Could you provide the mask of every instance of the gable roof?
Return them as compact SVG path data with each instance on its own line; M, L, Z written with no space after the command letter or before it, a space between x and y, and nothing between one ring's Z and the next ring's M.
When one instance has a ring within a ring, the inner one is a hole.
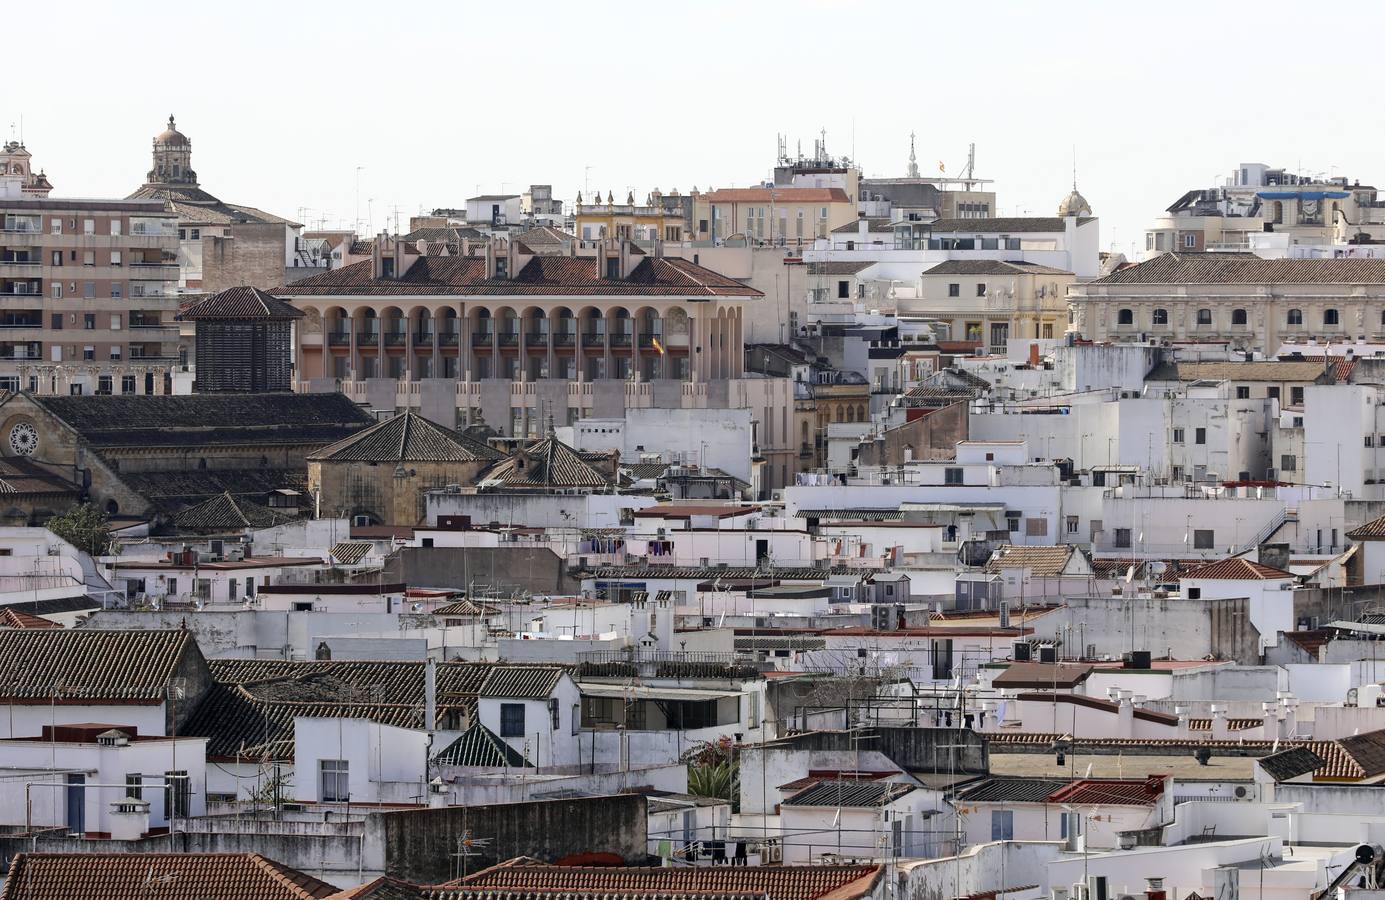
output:
M173 516L173 523L180 530L207 532L227 532L253 528L271 527L296 518L276 511L264 506L233 497L228 491L201 503L182 510Z
M158 704L187 653L200 654L190 632L183 630L12 629L0 631L0 701L18 704L47 703L57 685L58 697L70 703L77 700Z
M410 410L401 413L308 455L308 460L342 462L480 462L500 459L502 454L479 441L445 428Z
M604 488L610 485L610 479L585 460L572 448L552 436L520 450L498 463L484 474L482 480L513 488Z
M307 277L279 289L279 293L294 297L325 295L393 295L492 296L533 295L549 296L762 297L761 291L682 258L645 256L625 278L607 278L596 257L534 256L511 278L487 278L485 258L472 256L421 256L402 275L392 278L374 278L372 261L368 260Z
M1033 577L1051 577L1066 574L1075 555L1081 552L1072 544L1052 545L1023 545L1003 544L994 551L983 568L986 573L997 573L1006 568L1026 568Z
M1048 797L1068 784L1066 780L1012 776L993 776L963 788L957 794L958 801L973 802L1046 802Z
M834 234L852 234L859 233L859 222L863 220L867 223L867 233L890 233L894 230L890 217L857 217L859 218L831 229Z
M960 259L944 261L933 267L923 271L923 275L1010 275L1033 274L1072 275L1069 271L1062 269L1021 261L983 260L967 260Z
M338 888L254 853L78 853L18 853L11 862L8 876L0 893L0 900L68 900L79 897L85 900L124 900L131 897L157 896L165 892L148 893L151 878L169 878L168 897L233 897L239 900L314 900L337 894Z
M877 261L865 261L826 260L807 263L807 274L811 276L826 276L839 275L848 276L855 275L875 265Z
M782 806L874 807L883 806L917 789L917 785L879 780L870 781L841 779L820 781L782 801Z
M1293 574L1274 567L1251 561L1242 557L1231 557L1182 573L1179 580L1200 579L1233 580L1271 580L1296 579Z
M1300 360L1253 360L1249 361L1211 361L1162 363L1148 374L1146 381L1179 381L1186 382L1202 380L1268 382L1299 382L1312 383L1325 373L1323 363Z
M1165 780L1162 776L1152 775L1144 779L1079 779L1059 789L1049 796L1048 803L1059 803L1105 805L1109 804L1126 805L1154 805L1164 793Z
M1345 536L1351 540L1362 541L1385 540L1385 516L1372 520L1348 532Z
M849 900L870 895L882 875L882 867L874 865L666 867L574 867L537 864L530 860L511 860L444 886L450 888L486 889L490 893L465 895L479 897L576 897L599 896L657 898L673 896L690 898L756 896L787 900Z
M304 317L304 313L267 292L251 286L240 286L227 289L192 304L174 318L180 321L265 319L287 320Z
M1094 665L1081 663L1014 662L991 682L994 688L1072 688L1086 681L1094 669Z
M1264 259L1252 253L1216 253L1163 253L1144 262L1123 268L1089 283L1095 285L1126 284L1274 284L1278 283L1361 284L1385 284L1385 259L1361 258L1338 258L1322 259L1300 258Z
M35 629L58 628L62 627L59 623L8 607L0 608L0 628L13 629Z
M1016 695L1016 699L1023 701L1036 701L1048 703L1064 703L1104 711L1116 715L1119 711L1119 704L1098 698L1075 694L1055 693L1051 691L1033 691ZM1133 718L1176 727L1179 723L1178 716L1137 707L1133 709Z
M454 741L436 755L433 761L434 765L446 765L464 767L506 768L528 768L532 765L525 757L496 735L480 722L476 722Z
M1260 758L1259 765L1277 782L1283 781L1316 771L1325 765L1325 761L1309 747L1299 746Z

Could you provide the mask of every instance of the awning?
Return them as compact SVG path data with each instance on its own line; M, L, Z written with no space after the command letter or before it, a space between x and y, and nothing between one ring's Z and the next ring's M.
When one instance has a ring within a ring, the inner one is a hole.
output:
M1340 620L1327 623L1326 627L1336 629L1360 633L1378 635L1385 635L1385 625L1380 624L1353 622L1349 622Z
M701 701L743 696L741 692L641 686L632 686L612 684L579 683L578 687L582 695L592 697L623 699L653 699Z

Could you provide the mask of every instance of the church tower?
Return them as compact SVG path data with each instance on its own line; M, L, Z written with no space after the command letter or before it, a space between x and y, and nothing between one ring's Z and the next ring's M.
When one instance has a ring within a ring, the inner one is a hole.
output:
M170 114L167 129L153 139L153 167L146 177L149 184L161 184L197 186L196 174L191 165L191 141L176 129L174 116Z

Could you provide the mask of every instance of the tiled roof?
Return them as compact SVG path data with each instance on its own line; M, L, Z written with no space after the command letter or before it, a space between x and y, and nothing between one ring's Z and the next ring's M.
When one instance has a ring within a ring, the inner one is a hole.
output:
M462 600L439 606L432 611L434 615L449 616L485 616L497 614L493 607L479 605L468 599Z
M437 755L432 762L436 765L445 765L465 767L510 768L525 768L531 765L521 754L478 721Z
M1049 796L1048 802L1053 803L1102 805L1107 804L1134 805L1153 805L1164 792L1165 781L1163 777L1152 775L1144 780L1126 779L1080 779L1061 788Z
M1164 253L1136 265L1118 270L1090 283L1095 285L1146 284L1385 284L1385 259L1359 258L1337 258L1327 259L1297 258L1265 259L1250 253Z
M143 496L155 501L198 501L227 492L237 497L263 497L272 491L282 488L306 490L306 469L300 468L258 467L246 469L193 469L185 471L121 472L121 480Z
M31 495L48 494L74 495L80 492L80 485L45 469L28 457L14 457L0 458L0 494L12 495L25 494ZM17 498L10 497L11 502Z
M874 508L805 509L801 507L798 512L798 517L809 518L816 518L830 522L851 521L869 521L874 522L899 521L903 520L903 513L900 509Z
M1259 761L1260 766L1277 782L1283 781L1316 771L1325 765L1325 760L1307 746L1298 746L1263 757Z
M402 276L389 279L374 279L371 261L367 260L299 280L279 290L282 294L297 297L320 295L476 295L499 296L524 295L574 296L762 297L761 291L678 257L644 257L626 279L608 279L593 257L533 256L512 278L486 278L484 258L469 256L428 256L417 259Z
M343 541L335 544L331 549L330 554L333 561L340 565L352 566L360 563L363 558L369 554L373 546L372 542L360 541Z
M889 217L865 217L868 233L889 233L893 231L893 227ZM859 218L831 229L834 234L850 234L859 233Z
M1026 233L1065 232L1065 220L1060 217L1011 217L1009 218L983 218L939 219L930 223L933 233L959 233L963 234L998 233ZM1079 224L1084 224L1086 220L1079 219Z
M984 567L984 572L997 573L1006 568L1020 568L1029 570L1033 577L1048 577L1061 575L1077 549L1074 545L1019 545L1005 544L998 547L991 555Z
M551 695L559 682L564 670L557 667L535 666L494 666L477 693L481 697L532 699L544 699Z
M483 482L493 482L511 488L586 488L597 489L610 487L610 479L587 462L574 450L551 436L529 446L498 463L482 476Z
M177 530L199 532L225 532L238 531L249 528L266 528L291 520L295 517L234 497L227 491L200 504L183 509L172 518Z
M599 579L730 579L769 578L784 581L825 581L830 574L854 574L863 578L875 570L869 568L849 567L835 567L831 569L808 567L770 567L766 568L736 567L719 568L715 567L645 566L611 566L597 568L592 574Z
M881 876L881 867L856 865L790 866L645 867L617 868L574 867L527 864L512 860L447 885L453 887L521 892L509 896L566 898L608 895L624 897L659 897L716 898L755 895L781 900L849 900L870 895Z
M191 633L184 630L21 629L0 631L0 700L15 703L48 702L56 688L60 698L145 703L159 703L187 652L197 652Z
M1103 710L1113 714L1118 712L1119 704L1098 698L1083 695L1033 691L1016 695L1016 699L1020 700L1053 703L1066 703L1092 709ZM1133 711L1133 718L1177 727L1179 721L1176 715L1136 707Z
M1372 520L1346 533L1348 539L1359 541L1385 540L1385 516Z
M19 853L11 862L0 900L125 900L138 897L197 898L235 898L239 900L307 900L330 897L339 891L336 887L254 853L116 853L80 852L76 853Z
M701 199L711 203L768 203L772 200L780 204L826 202L849 202L849 197L843 189L834 187L829 188L807 187L758 187L756 188L725 188L705 193Z
M1000 776L995 776L964 788L958 793L957 798L960 803L979 802L1045 802L1049 796L1069 783L1065 780Z
M855 275L875 265L876 261L816 261L807 264L807 274L811 276Z
M35 629L62 628L60 624L47 619L8 607L0 608L0 628L7 629Z
M1297 360L1253 360L1249 361L1188 362L1165 363L1152 370L1145 380L1156 381L1179 381L1188 382L1201 380L1267 382L1300 382L1311 383L1324 374L1323 364Z
M1091 664L1067 663L1014 662L991 682L994 688L1071 688L1087 680L1094 668Z
M915 785L884 781L872 781L833 779L818 782L786 799L781 804L785 806L873 807L885 805L915 790Z
M296 394L284 393L226 395L32 396L32 400L73 428L84 440L96 447L134 446L141 447L162 446L328 444L373 423L373 419L341 393Z
M1196 579L1239 580L1279 580L1296 578L1292 573L1240 557L1231 557L1182 573L1179 580Z
M733 518L759 511L759 506L734 502L702 501L673 501L642 508L634 512L635 518L661 518L684 519L695 517Z
M414 412L407 410L309 455L308 460L342 462L478 462L500 459L502 455L485 444L445 428Z
M1284 741L1225 739L1209 739L1198 737L1168 738L1105 738L1097 740L1074 739L1068 736L1049 733L988 733L985 737L988 744L996 744L991 753L1011 752L1000 747L1026 746L1030 751L1050 753L1055 742L1062 740L1075 751L1089 747L1118 751L1128 755L1137 755L1142 752L1165 756L1171 751L1192 753L1200 747L1206 747L1216 755L1250 756L1260 758L1293 746L1306 746L1326 762L1314 774L1315 780L1356 781L1372 776L1343 745L1341 741Z
M1227 717L1226 722L1229 731L1240 731L1263 726L1263 719L1255 718ZM1191 717L1185 720L1189 732L1210 732L1213 728L1213 719L1208 717Z
M1069 271L1039 264L1019 261L985 260L959 260L945 261L929 269L924 270L923 275L994 275L998 276L1032 274L1071 275Z
M1282 633L1286 640L1299 647L1313 659L1318 660L1320 648L1330 642L1334 634L1334 630L1323 628L1318 629L1286 631Z
M266 319L282 320L300 318L305 314L265 291L249 286L239 286L230 288L199 301L182 311L176 318L181 321Z

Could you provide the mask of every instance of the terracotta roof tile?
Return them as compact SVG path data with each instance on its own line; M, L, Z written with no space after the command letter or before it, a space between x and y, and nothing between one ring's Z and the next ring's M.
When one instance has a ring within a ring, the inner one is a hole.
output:
M121 900L141 896L196 897L233 897L239 900L310 900L329 897L338 892L338 888L254 853L19 853L11 862L8 876L0 893L0 900Z
M240 286L227 289L197 302L183 310L176 318L181 321L263 319L291 319L300 318L305 314L265 291L249 286Z
M77 700L146 703L158 703L164 698L166 689L188 653L199 653L190 632L179 630L14 629L0 631L0 701L22 704L49 702L56 684L59 698L68 701Z
M1231 557L1180 574L1180 580L1195 579L1240 580L1292 580L1296 578L1292 573L1240 557Z
M522 449L485 472L480 481L492 483L508 488L549 489L580 488L603 489L611 486L611 479L581 458L576 451L551 436Z
M1109 804L1132 805L1154 805L1164 793L1165 779L1161 776L1152 775L1143 780L1127 779L1082 779L1075 781L1052 793L1047 802L1056 803L1104 805Z
M308 460L339 462L487 462L499 459L503 455L483 443L445 428L414 412L407 410L309 455Z
M61 628L61 624L24 612L6 607L0 610L0 628L36 629Z
M1300 258L1265 259L1250 253L1166 253L1092 281L1093 285L1146 284L1290 284L1308 283L1331 284L1385 284L1385 259L1357 258L1314 259Z
M1028 569L1033 577L1053 577L1063 574L1074 554L1080 551L1073 545L1018 545L1004 544L995 550L985 564L984 571L992 574L1008 568L1017 568Z

